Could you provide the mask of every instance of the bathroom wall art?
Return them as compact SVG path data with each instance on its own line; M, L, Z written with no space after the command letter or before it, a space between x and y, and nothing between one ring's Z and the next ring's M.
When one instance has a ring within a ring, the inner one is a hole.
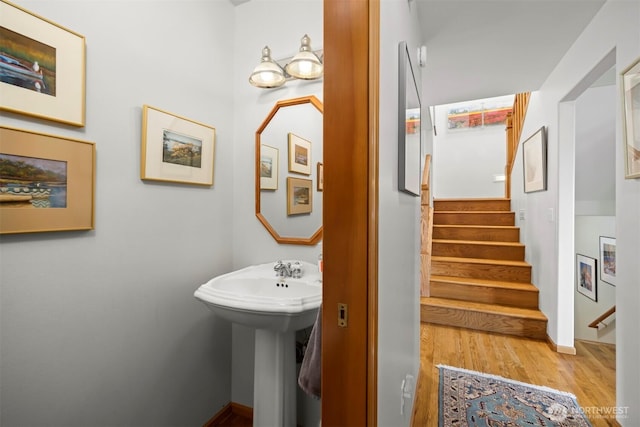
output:
M260 190L278 190L279 163L279 149L265 144L262 144L260 150Z
M0 0L0 89L0 109L77 126L85 126L85 37L4 0Z
M79 230L89 230L94 228L95 147L95 143L9 127L0 126L0 234L5 234Z
M144 104L142 122L141 167L141 179L208 186L213 186L214 174L215 128Z
M312 213L312 180L292 177L287 177L287 215L294 215Z
M299 136L292 133L288 133L289 151L289 172L292 172L307 175L311 175L311 142L304 139Z

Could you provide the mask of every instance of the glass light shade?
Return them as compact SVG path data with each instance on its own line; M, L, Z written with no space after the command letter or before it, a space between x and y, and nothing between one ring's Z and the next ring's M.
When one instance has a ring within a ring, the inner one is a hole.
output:
M261 63L255 68L249 78L249 81L252 85L263 88L273 88L278 87L284 84L286 79L285 80L284 70L276 62L271 59L270 49L266 46L262 51Z
M287 73L293 77L300 79L311 80L321 77L323 72L323 65L319 58L311 49L310 42L310 38L305 34L301 40L301 46L299 51L285 67Z

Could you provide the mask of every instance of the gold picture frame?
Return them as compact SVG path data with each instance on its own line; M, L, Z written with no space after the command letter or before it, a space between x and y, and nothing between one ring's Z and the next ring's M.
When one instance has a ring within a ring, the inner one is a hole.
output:
M5 0L0 0L0 65L4 71L0 77L0 109L80 127L85 126L85 37Z
M150 180L206 186L213 186L214 178L215 136L215 128L145 104L142 111L141 171L140 176L142 180Z
M622 79L623 101L623 117L625 165L625 179L640 178L640 58L639 58L621 73Z
M261 144L260 149L260 190L278 190L279 165L279 149L265 144Z
M94 143L86 141L9 127L0 126L0 234L7 234L94 229L95 147Z
M305 175L311 175L311 142L302 138L299 136L292 133L288 133L288 143L289 159L288 166L289 172L297 173Z
M292 177L287 177L287 215L291 216L292 215L307 214L312 212L313 203L312 196L312 180Z

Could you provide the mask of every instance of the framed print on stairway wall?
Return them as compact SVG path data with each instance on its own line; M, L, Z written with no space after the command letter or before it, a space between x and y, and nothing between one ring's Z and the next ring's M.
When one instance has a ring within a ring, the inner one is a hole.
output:
M601 280L612 285L616 286L616 239L611 237L599 236L599 246L600 276Z
M85 40L83 36L11 3L5 0L0 0L0 81L0 109L81 127L85 125Z
M524 188L524 192L528 193L540 191L545 191L547 188L547 152L546 147L547 145L545 127L543 126L522 143L523 160Z
M579 254L576 254L576 274L577 288L578 292L597 302L597 280L596 259Z

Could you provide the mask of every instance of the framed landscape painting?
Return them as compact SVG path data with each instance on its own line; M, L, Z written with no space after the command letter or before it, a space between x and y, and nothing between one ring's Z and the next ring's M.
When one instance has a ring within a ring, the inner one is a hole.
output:
M287 215L294 215L312 213L312 180L292 177L287 177Z
M37 232L81 230L90 230L94 228L95 143L14 128L0 126L0 234L30 233Z
M85 126L85 37L4 0L0 0L0 109L77 126Z
M311 142L304 139L292 133L288 133L289 151L289 172L292 172L307 175L311 175Z
M260 190L278 190L279 163L279 149L265 144L261 144L260 149Z
M215 128L144 104L143 108L142 131L141 167L141 179L209 186L213 185L214 172Z
M597 281L596 260L593 258L585 256L586 255L576 254L576 270L577 288L578 292L595 301L597 301Z

